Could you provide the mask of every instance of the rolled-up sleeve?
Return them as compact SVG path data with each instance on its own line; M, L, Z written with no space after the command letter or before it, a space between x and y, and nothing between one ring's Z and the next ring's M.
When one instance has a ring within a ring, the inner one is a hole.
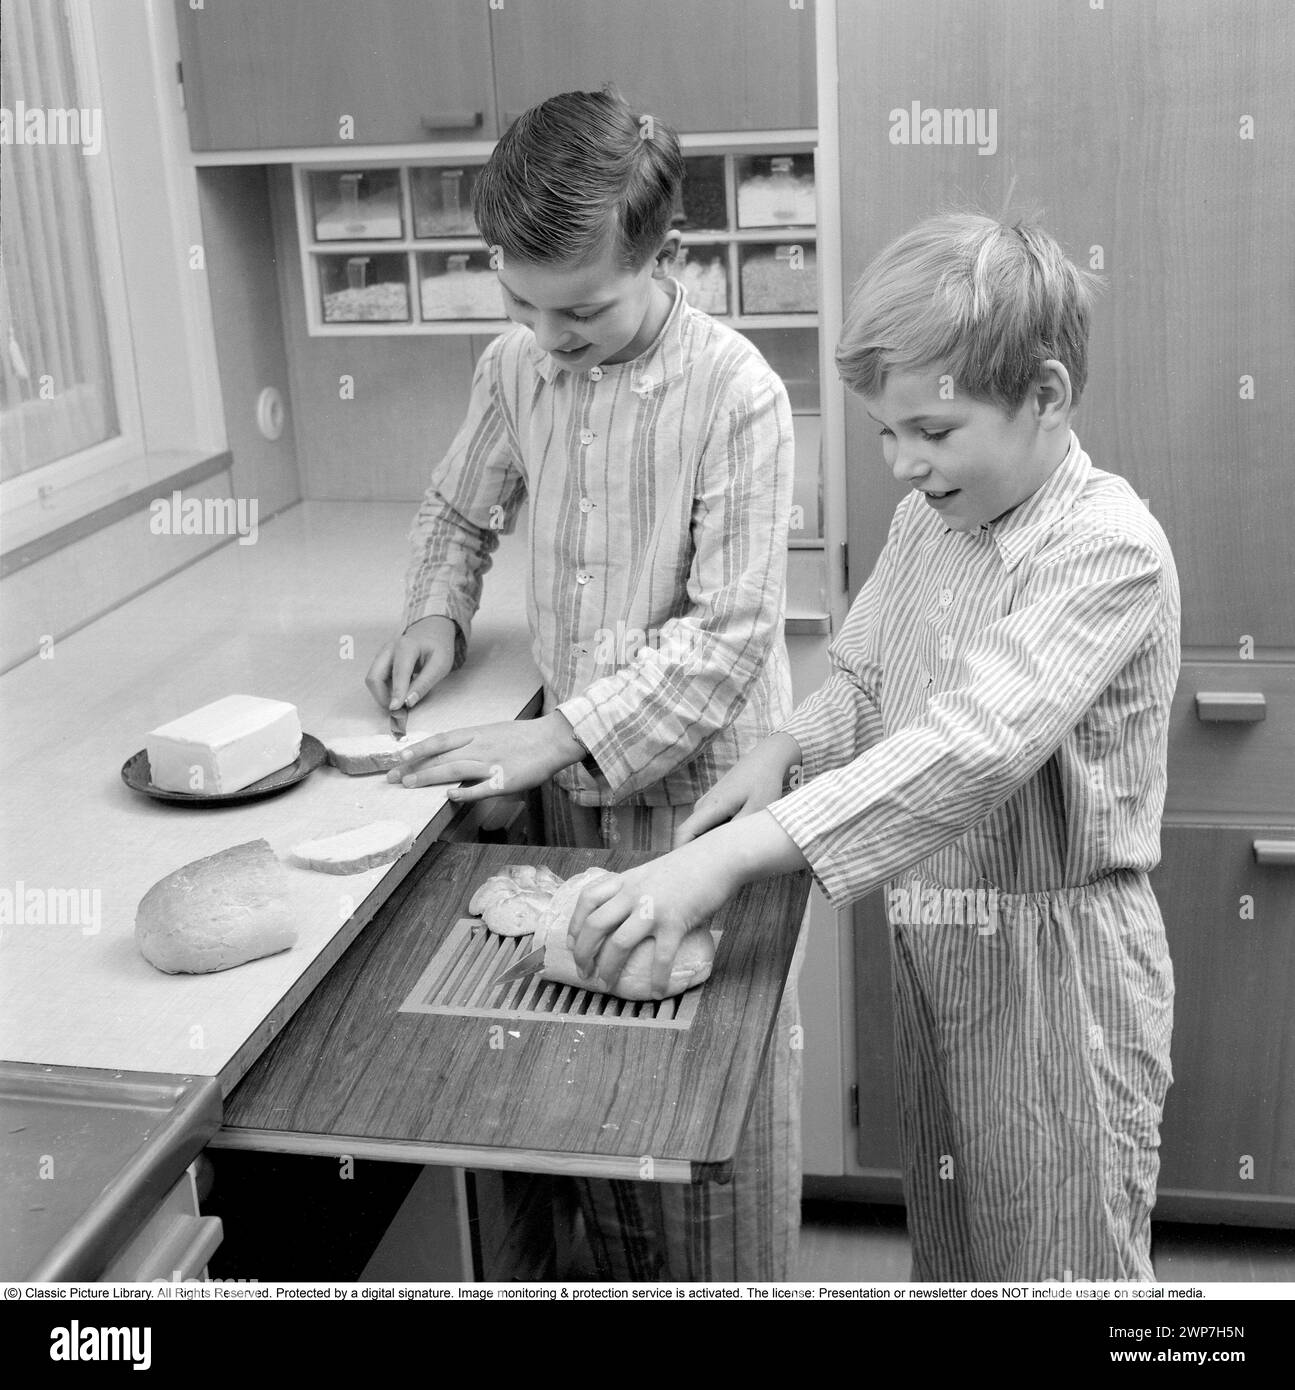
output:
M662 625L630 663L557 706L593 757L615 800L642 790L691 760L745 704L783 624L787 541L795 460L792 418L785 387L764 368L751 374L734 399L716 413L696 477L691 523L693 557L686 583L686 607Z
M1057 750L1167 612L1164 563L1155 546L1135 535L1093 534L1058 541L1032 563L1010 612L989 623L972 638L964 652L966 679L930 698L924 714L773 804L769 810L805 855L829 898L838 906L850 902L956 839L1010 797ZM885 590L879 587L858 600L859 654L840 654L837 671L821 699L806 703L787 727L795 737L802 729L820 766L831 765L826 743L838 736L851 752L878 730L869 684L877 680L875 634L882 617L874 608Z

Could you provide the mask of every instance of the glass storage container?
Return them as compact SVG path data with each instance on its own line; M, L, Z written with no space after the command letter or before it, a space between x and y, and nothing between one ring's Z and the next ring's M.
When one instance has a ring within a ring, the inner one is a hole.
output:
M741 299L741 314L749 316L796 313L815 313L817 308L817 284L815 247L812 241L783 244L745 244L739 247Z
M309 180L316 241L399 239L403 234L399 170L376 170L311 172Z
M670 272L683 285L690 305L713 315L722 316L729 314L728 273L728 247L726 243L682 246Z
M344 254L320 255L317 259L323 323L384 322L407 322L410 316L407 278L408 272L406 256L402 253L382 254Z
M414 235L420 237L475 235L476 229L471 208L471 194L479 169L472 166L411 168L410 174Z
M773 226L813 226L817 219L813 157L811 153L740 157L736 162L737 206L738 226L743 229Z
M490 253L483 249L475 251L454 251L422 252L418 255L421 317L424 322L452 320L502 320L507 318L503 297L495 271L490 266Z

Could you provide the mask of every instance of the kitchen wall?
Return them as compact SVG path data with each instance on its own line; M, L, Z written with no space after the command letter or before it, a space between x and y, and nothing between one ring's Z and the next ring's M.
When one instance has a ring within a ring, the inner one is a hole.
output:
M308 337L290 168L275 165L266 171L272 207L278 279L303 497L311 499L416 500L422 497L431 467L447 449L460 423L467 403L474 365L490 338L474 336ZM353 399L344 396L344 378L353 378Z

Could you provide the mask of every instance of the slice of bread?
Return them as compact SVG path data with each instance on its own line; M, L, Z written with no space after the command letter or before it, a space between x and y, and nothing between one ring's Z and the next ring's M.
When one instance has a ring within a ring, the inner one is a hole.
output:
M395 861L409 848L414 839L414 831L403 822L387 820L375 822L328 837L299 843L291 849L289 857L293 863L300 867L330 874L354 874Z
M426 735L407 735L398 741L388 733L332 737L323 739L329 761L347 775L361 776L384 773L396 765L403 749L422 740Z
M290 877L266 841L258 838L185 865L158 881L146 892L137 909L135 935L140 952L149 963L165 973L205 973L224 970L292 947L298 935L290 903Z

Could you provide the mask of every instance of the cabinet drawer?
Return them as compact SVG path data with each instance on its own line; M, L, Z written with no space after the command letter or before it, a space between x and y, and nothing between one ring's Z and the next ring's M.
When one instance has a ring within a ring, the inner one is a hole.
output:
M1173 703L1169 733L1167 813L1244 814L1250 816L1295 815L1295 665L1238 661L1234 662L1184 664Z
M1256 829L1177 826L1164 829L1162 862L1151 878L1164 918L1175 975L1173 1074L1161 1132L1161 1192L1229 1199L1238 1205L1287 1204L1295 1217L1295 1030L1290 1002L1291 981L1295 978L1295 865L1259 864L1254 842L1295 845L1294 821Z
M200 1216L194 1165L190 1166L126 1245L121 1248L106 1267L101 1277L104 1282L143 1282L155 1280L179 1281L202 1278L208 1259L220 1244L223 1232L219 1218Z

